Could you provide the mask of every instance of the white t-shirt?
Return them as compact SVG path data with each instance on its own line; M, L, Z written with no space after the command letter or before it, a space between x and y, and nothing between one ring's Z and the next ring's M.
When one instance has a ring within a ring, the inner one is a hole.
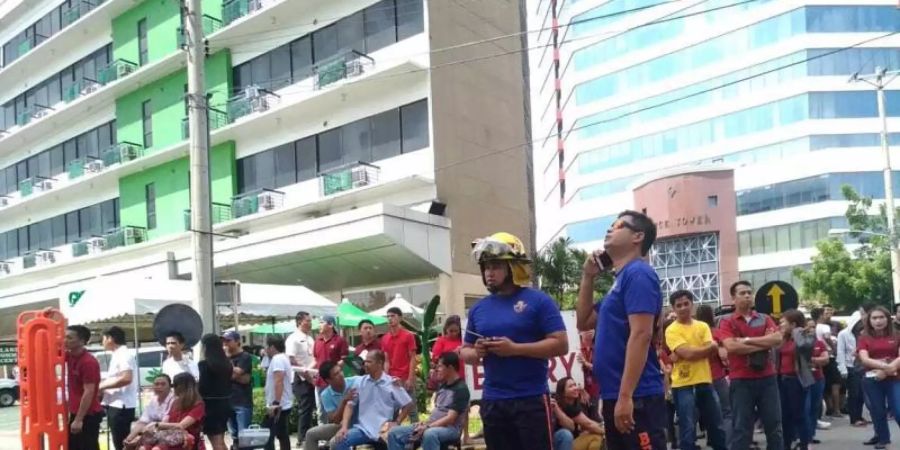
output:
M285 352L286 356L294 358L298 365L293 366L293 371L308 381L312 382L315 378L316 371L314 368L316 364L313 356L314 340L308 335L298 329L287 337L285 344Z
M102 404L108 406L118 408L136 408L138 403L139 379L139 374L134 354L124 344L113 351L109 364L109 368L107 374L107 378L115 377L129 370L133 373L131 383L125 386L117 388L104 390Z
M149 403L145 406L142 414L138 422L146 423L163 421L168 413L174 398L174 392L170 391L169 394L161 404L155 393Z
M291 381L292 369L289 358L282 352L273 356L268 367L266 376L265 393L266 405L272 405L275 400L275 372L283 372L284 376L282 384L283 390L280 401L280 406L284 409L292 408L293 400L291 387L292 379Z
M170 355L163 363L162 368L162 372L170 377L170 379L174 380L175 376L184 372L189 372L194 376L195 380L199 380L199 369L198 364L190 359L187 355L183 355L181 360L177 361Z
M816 333L816 339L826 341L826 336L830 338L832 330L830 325L826 324L817 324L815 329Z

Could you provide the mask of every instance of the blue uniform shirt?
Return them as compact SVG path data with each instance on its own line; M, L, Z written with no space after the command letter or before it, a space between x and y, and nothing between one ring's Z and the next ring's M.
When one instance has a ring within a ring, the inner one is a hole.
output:
M469 313L467 330L488 337L506 337L517 343L533 343L542 340L549 334L566 330L557 305L546 293L530 288L522 288L512 296L493 294L485 297L473 306ZM525 357L501 357L489 353L483 358L484 374L483 398L487 400L502 400L533 397L548 393L548 360ZM478 337L467 332L464 339L467 344L474 344Z
M634 314L651 314L658 318L662 309L662 297L659 278L655 270L643 260L638 259L628 263L618 273L613 286L601 302L595 305L597 317L593 363L594 378L599 384L602 398L606 400L614 400L618 398L624 367L627 342L630 334L628 316ZM634 398L665 394L662 373L654 344L652 340L647 351L647 360L633 394Z

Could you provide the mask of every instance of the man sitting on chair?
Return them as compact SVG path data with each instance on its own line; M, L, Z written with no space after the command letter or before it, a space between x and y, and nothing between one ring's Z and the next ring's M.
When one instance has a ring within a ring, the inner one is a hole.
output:
M367 353L365 360L366 375L360 378L355 385L356 392L344 411L341 426L333 441L332 450L347 450L360 445L377 443L382 427L391 428L406 419L412 406L413 401L403 388L394 383L394 379L384 372L385 354L380 350L372 350ZM396 421L393 421L394 410L400 408ZM351 422L355 412L357 416L357 422L351 427Z
M458 372L459 360L458 354L454 352L447 352L440 355L436 369L442 383L436 394L434 409L426 422L414 425L394 427L389 433L388 442L388 450L404 450L409 442L420 442L423 450L440 450L442 444L454 443L460 441L461 431L469 405L470 393L465 381Z

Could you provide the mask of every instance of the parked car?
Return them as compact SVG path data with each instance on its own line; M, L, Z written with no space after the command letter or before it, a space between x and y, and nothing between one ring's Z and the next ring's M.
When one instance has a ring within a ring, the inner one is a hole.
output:
M145 387L152 386L152 377L157 373L161 372L162 363L167 356L167 351L162 347L158 345L140 346L137 360L139 368L140 382L141 388ZM96 348L89 348L89 351L97 358L100 365L101 373L101 379L106 378L111 357L111 352ZM135 349L130 349L133 354Z
M19 400L20 390L18 381L11 379L0 379L0 407L7 407L12 406L15 402Z

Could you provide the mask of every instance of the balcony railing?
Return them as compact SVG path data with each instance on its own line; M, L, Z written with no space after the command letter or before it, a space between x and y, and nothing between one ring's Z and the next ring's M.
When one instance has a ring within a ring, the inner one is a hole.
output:
M279 95L265 89L260 88L256 86L247 86L242 93L229 99L226 108L228 120L231 123L249 114L263 112L268 110L279 103L281 99Z
M321 184L323 196L326 196L353 189L377 183L380 173L380 167L364 162L354 162L337 167L321 174L322 184Z
M204 14L202 21L204 36L207 36L222 28L222 21L214 17ZM187 32L185 27L181 26L176 29L178 47L184 49L187 45Z
M26 253L23 257L23 268L27 269L39 266L52 264L56 262L56 255L57 251L53 250L41 249Z
M18 57L21 57L38 45L47 39L49 37L36 33L29 36L23 41L18 45Z
M344 79L351 78L359 76L374 67L374 59L365 54L355 50L352 50L345 53L337 55L322 61L315 65L313 69L316 89L320 89Z
M222 14L224 27L228 25L240 18L248 15L262 8L263 4L262 0L231 0L225 2L222 7Z
M264 188L233 197L232 202L232 212L234 219L264 211L277 209L283 206L285 194L283 192Z
M105 167L120 163L124 163L135 160L143 156L144 149L142 145L131 142L121 142L110 147L101 154L101 160Z
M71 244L73 258L101 252L105 248L106 242L106 238L102 237L94 237Z
M139 67L136 63L123 59L117 59L101 70L98 75L98 79L99 83L104 85L128 75L136 71Z
M212 202L211 219L213 225L215 225L232 219L232 206L227 204ZM191 210L187 208L184 212L184 228L187 232L191 230Z
M34 176L22 180L19 184L20 197L26 197L31 195L36 191L40 192L52 189L53 184L56 180L52 178L40 176Z
M208 122L210 131L223 127L229 123L227 113L218 109L210 107L208 110ZM189 139L189 122L187 117L182 119L181 129L182 133L182 139Z
M98 6L102 4L104 0L95 0L89 1L83 0L78 2L68 10L62 14L61 22L63 28L69 26L81 17Z
M104 250L111 250L120 247L142 243L148 241L146 228L131 226L123 226L108 233L104 236L105 240Z
M63 92L63 100L68 103L84 95L90 94L100 88L102 86L98 81L83 77L74 83Z
M102 160L95 157L87 156L85 157L76 159L71 161L68 166L67 171L70 180L78 178L84 175L86 172L91 173L97 173L103 170L105 166Z
M33 104L18 114L16 123L21 126L25 126L32 121L43 117L49 114L54 109L47 106L37 104Z

